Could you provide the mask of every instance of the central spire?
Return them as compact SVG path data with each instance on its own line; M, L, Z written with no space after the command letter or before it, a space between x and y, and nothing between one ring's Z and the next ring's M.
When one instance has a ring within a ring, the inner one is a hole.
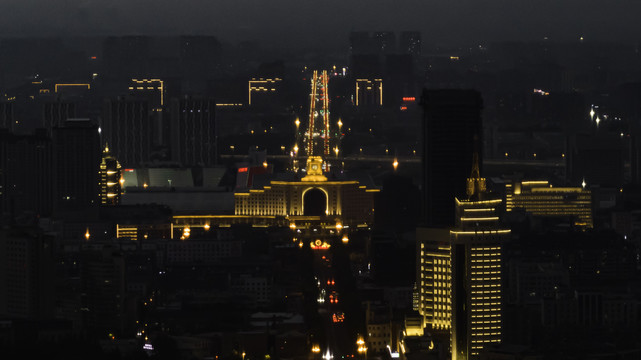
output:
M479 155L479 150L478 137L476 134L474 137L474 148L472 169L470 177L467 180L467 194L469 199L474 200L480 200L486 191L486 179L480 176Z

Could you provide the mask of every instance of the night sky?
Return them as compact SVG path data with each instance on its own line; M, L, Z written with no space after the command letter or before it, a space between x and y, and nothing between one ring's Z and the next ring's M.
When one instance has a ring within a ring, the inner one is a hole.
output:
M467 43L501 40L524 40L541 39L545 36L561 41L578 39L582 35L588 40L610 40L641 41L641 22L637 19L641 11L641 0L369 0L164 0L0 0L0 34L7 36L153 34L210 34L229 41L256 40L289 46L306 41L326 46L337 38L346 43L349 30L421 30L426 42L438 44Z

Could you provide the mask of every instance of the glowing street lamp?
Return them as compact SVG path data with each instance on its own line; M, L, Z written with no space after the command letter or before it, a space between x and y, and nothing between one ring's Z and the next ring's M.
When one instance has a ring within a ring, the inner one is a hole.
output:
M342 242L345 244L347 244L349 242L349 238L348 238L347 234L344 234L342 238Z
M595 110L594 112L594 108L592 105L590 112L589 113L592 121L593 119L594 121Z
M86 232L84 235L87 241L88 240L89 240L91 235L90 234L89 230L87 227Z
M337 125L338 125L339 131L340 132L343 125L343 124L340 118L339 119Z
M204 225L204 229L207 231L209 231L210 227L209 223L207 223Z
M396 172L397 169L399 164L397 158L395 158L393 163L393 167Z
M334 148L334 151L337 158L339 154L339 152L340 151L338 147L338 146Z
M297 131L300 125L300 121L299 118L296 118L295 123L297 129Z

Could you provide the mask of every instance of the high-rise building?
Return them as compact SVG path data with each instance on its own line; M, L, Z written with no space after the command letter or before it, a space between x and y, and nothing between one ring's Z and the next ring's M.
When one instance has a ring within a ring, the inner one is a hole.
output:
M27 213L42 216L47 216L51 214L52 206L52 184L51 179L52 167L51 140L44 131L39 131L32 135L16 135L6 132L0 133L0 209L2 213L8 215L12 218Z
M512 211L518 208L521 208L533 215L537 217L559 219L568 219L571 224L575 226L587 228L593 227L592 204L592 200L591 191L580 187L554 187L547 181L518 181L511 184L506 184L506 211Z
M100 166L100 201L103 206L119 205L121 197L122 185L124 182L122 175L122 169L120 164L116 158L111 154L108 145L107 145L103 151Z
M502 288L502 245L510 235L510 230L503 228L500 224L498 213L502 203L501 199L492 198L486 191L486 180L480 177L477 154L474 155L472 175L467 179L467 197L455 197L456 223L453 228L418 228L417 233L417 276L418 308L424 326L436 334L451 332L452 359L459 360L476 359L483 346L501 342L503 293Z
M151 147L153 142L153 128L152 123L153 119L151 106L148 101L131 98L118 97L120 98L110 99L105 101L103 111L103 129L105 136L105 140L109 143L111 150L123 166L128 167L134 167L138 166L142 163L148 162L150 158Z
M211 166L216 163L217 151L216 144L217 135L216 131L215 114L216 103L213 98L191 97L186 97L179 99L172 99L170 107L171 121L171 151L173 160L180 163L183 166Z
M54 177L54 211L60 212L75 211L83 212L87 209L97 207L99 200L99 172L101 159L100 152L100 141L98 127L92 124L89 119L70 119L65 122L64 127L53 128Z
M456 199L457 226L450 232L451 306L452 360L478 359L479 351L488 345L500 343L502 338L502 316L503 298L502 281L503 267L502 254L503 244L509 239L510 231L500 225L498 213L502 203L502 199L493 199L486 192L485 179L480 177L477 160L471 176L467 181L467 199L463 200Z
M454 223L454 217L455 211L452 199L456 196L460 196L465 186L465 180L472 165L472 155L475 151L474 144L478 142L480 149L482 142L482 125L481 120L482 100L479 92L472 90L424 90L423 97L424 116L423 131L423 223L429 227L451 227Z
M374 79L356 79L355 88L355 105L359 107L377 107L383 105L383 80L379 78Z

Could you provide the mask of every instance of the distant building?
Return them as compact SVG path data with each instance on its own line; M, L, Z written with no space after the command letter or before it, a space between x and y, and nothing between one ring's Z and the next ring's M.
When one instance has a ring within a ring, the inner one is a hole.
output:
M482 144L482 124L481 120L482 100L479 92L472 90L425 90L422 99L424 111L423 134L423 202L424 209L423 222L429 227L449 227L453 225L455 212L453 198L460 195L465 187L465 181L472 166L472 159L475 143Z
M511 184L506 184L506 209L508 212L518 208L521 208L536 217L556 219L568 219L571 224L575 226L589 228L593 228L592 201L591 191L580 187L552 187L548 181L518 181Z
M417 31L405 31L401 32L399 42L399 52L402 54L409 54L416 58L419 58L421 54L421 33Z
M451 233L451 291L452 313L452 351L453 359L471 359L478 358L479 351L491 344L500 343L502 338L503 278L503 244L509 237L511 231L502 227L499 222L498 212L502 203L502 199L492 199L486 192L485 179L480 177L477 157L471 177L467 181L467 200L456 200L457 226Z
M52 176L52 140L42 131L32 135L16 135L6 132L0 133L0 208L3 213L13 217L28 213L43 216L50 216L52 209L53 193Z
M99 200L99 194L100 142L97 126L93 125L89 119L70 119L65 122L64 127L53 128L54 174L53 178L54 188L54 211L58 212L75 211L83 212L90 208L97 207Z
M217 137L215 117L215 112L216 104L213 98L186 97L179 99L172 99L170 107L171 125L171 152L173 160L177 162L182 166L213 166L216 162L217 154L216 141Z
M377 107L383 105L383 80L379 78L374 79L357 79L355 83L355 105L359 107Z
M23 230L13 229L0 230L0 316L11 318L19 318L40 319L53 317L54 301L53 276L53 245L52 238L44 235L36 229Z
M121 194L122 190L121 185L124 181L122 177L122 169L120 164L116 158L112 156L107 145L103 151L100 166L100 197L101 205L106 206L120 205Z
M502 203L502 199L493 199L486 191L485 179L480 177L478 163L478 155L475 155L472 176L467 179L467 197L463 201L455 197L456 209L456 226L450 230L442 228L419 228L417 232L417 269L418 307L424 326L434 334L451 332L452 359L477 359L481 349L490 344L501 342L503 297L502 284L502 245L510 235L510 230L504 228L500 225L498 212Z
M97 332L101 334L109 334L120 335L124 329L125 279L125 263L123 255L116 249L112 247L105 247L100 251L84 251L82 255L81 270L81 279L83 298L83 307L86 308L85 325L88 330Z
M63 101L57 100L59 101L48 101L43 104L42 116L43 126L46 129L50 130L55 127L60 127L64 125L65 121L72 118L76 118L76 104L72 102Z
M151 105L148 101L131 98L120 98L106 100L104 104L103 115L103 130L105 134L104 139L109 143L114 154L119 160L122 165L126 167L135 167L150 160L151 147L153 142L153 132L154 126Z
M0 128L12 130L15 119L14 121L14 111L15 103L10 101L0 101Z

